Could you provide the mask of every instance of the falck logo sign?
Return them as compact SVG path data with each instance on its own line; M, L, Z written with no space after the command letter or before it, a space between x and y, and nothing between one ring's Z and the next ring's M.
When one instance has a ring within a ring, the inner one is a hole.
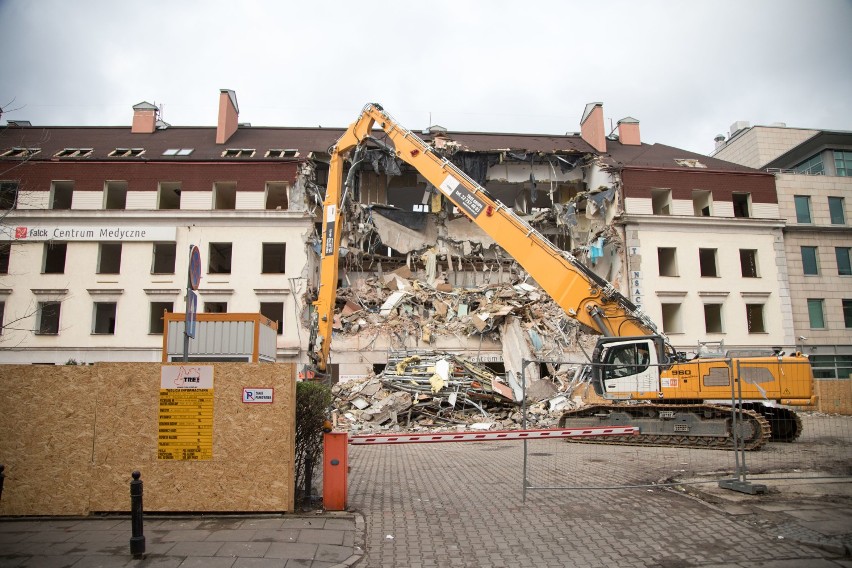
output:
M26 239L27 237L27 227L17 227L15 230L15 238L18 239Z

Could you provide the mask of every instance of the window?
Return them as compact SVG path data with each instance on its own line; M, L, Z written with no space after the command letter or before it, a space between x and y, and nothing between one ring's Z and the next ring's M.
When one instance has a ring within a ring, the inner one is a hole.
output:
M105 185L104 209L111 210L123 210L126 206L126 202L128 185L126 181L107 181Z
M19 186L17 182L0 182L0 209L14 209L16 206Z
M11 243L0 243L0 274L8 274L10 254L11 250Z
M732 197L734 212L734 216L738 218L749 218L751 215L751 194L747 193L733 193Z
M41 151L41 148L15 147L2 153L0 156L10 158L19 158L23 159L31 157L37 154Z
M807 301L810 329L825 329L824 308L824 299L808 299Z
M765 333L764 316L764 304L746 304L747 328L749 333Z
M176 243L153 243L153 256L151 274L174 274L176 261Z
M659 276L669 276L674 277L678 276L678 271L676 255L676 248L657 247L658 257Z
M838 270L838 275L848 276L852 274L852 263L850 259L852 248L848 247L835 247L835 251Z
M836 150L833 152L834 156L836 175L842 177L852 176L852 151L842 151Z
M165 156L187 156L191 154L195 150L192 148L172 148L164 151L163 154Z
M232 243L209 243L209 255L208 274L231 274L232 247Z
M743 278L756 278L760 275L758 274L757 255L757 250L749 249L740 249L739 251L740 257L741 271Z
M284 182L270 182L266 184L266 201L265 208L268 210L287 210L289 206L288 191L288 185Z
M44 246L43 274L60 274L64 273L67 248L67 243L46 242Z
M681 312L681 304L677 303L661 303L662 311L662 315L663 329L664 333L682 333Z
M4 323L5 305L5 302L0 302L0 335L4 334L3 333Z
M620 378L641 373L647 370L650 360L650 352L647 344L643 343L629 343L631 344L616 345L609 349L604 357L605 367L603 370L603 376L604 380Z
M50 208L54 210L66 210L71 209L74 186L74 181L56 181L52 183L51 198L51 203Z
M655 189L651 190L652 204L653 215L671 215L671 206L672 198L670 189Z
M723 333L722 316L722 304L704 304L705 331L708 333Z
M247 158L252 157L255 153L255 149L227 149L222 153L222 157L236 157Z
M158 209L163 210L175 210L180 209L181 186L180 182L162 182L159 184L158 195Z
M842 306L844 322L844 326L848 329L852 328L852 299L842 299Z
M813 371L814 378L821 379L826 379L847 378L852 376L852 355L811 355L809 358Z
M236 208L236 182L216 182L214 185L214 209L219 210L232 210Z
M227 313L227 302L205 302L203 312L206 313Z
M163 334L164 330L164 312L174 313L174 306L173 302L150 302L150 308L149 333L154 334Z
M297 149L271 149L266 152L265 157L270 158L279 158L294 157L298 157L299 153Z
M144 148L117 148L108 154L109 157L135 157L139 156L144 153Z
M793 168L796 172L805 174L816 175L824 175L824 167L821 154L819 154L809 159L802 162Z
M796 219L798 223L811 223L810 196L794 196Z
M838 225L845 225L844 197L828 197L828 201L831 224Z
M115 333L116 312L116 303L112 302L95 302L94 309L92 334L100 334L111 335Z
M58 302L39 302L37 306L37 323L36 334L41 335L57 335L59 331L60 314L61 304Z
M101 243L99 246L99 256L97 274L120 274L122 243Z
M801 252L804 275L818 275L819 271L817 247L813 246L801 246Z
M717 249L699 249L700 273L702 277L718 277L716 258Z
M712 192L705 190L693 190L692 195L694 215L703 217L712 216Z
M278 322L277 335L283 335L283 320L284 306L283 302L260 302L260 313L269 319Z
M286 243L263 243L262 248L262 274L272 273L281 274L285 273Z
M87 157L92 154L93 148L66 148L54 154L54 157L65 158L74 158Z

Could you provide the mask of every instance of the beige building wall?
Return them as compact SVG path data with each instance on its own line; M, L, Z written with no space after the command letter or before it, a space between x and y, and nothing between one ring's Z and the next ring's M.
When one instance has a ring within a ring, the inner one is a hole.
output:
M852 247L852 225L849 218L852 210L852 178L845 177L792 174L778 174L776 183L782 215L787 221L785 241L789 266L794 323L797 336L805 336L809 346L836 344L852 346L852 329L845 327L841 300L852 300L852 276L838 274L835 247ZM808 298L824 300L825 329L816 329L810 326L807 302ZM819 275L804 275L801 249L804 245L817 247ZM827 198L831 197L844 197L846 223L842 225L831 225ZM794 196L808 196L810 200L812 224L802 224L797 222Z
M712 153L713 157L758 169L801 143L817 134L818 130L767 126L755 126L739 133L731 133L731 137L723 146Z

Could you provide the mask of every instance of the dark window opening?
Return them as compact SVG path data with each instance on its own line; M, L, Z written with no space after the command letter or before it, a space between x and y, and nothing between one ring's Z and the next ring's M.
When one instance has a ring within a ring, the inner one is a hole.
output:
M180 209L181 184L178 182L161 182L159 186L158 195L158 209L163 210L176 210Z
M101 243L99 247L98 274L119 274L120 270L122 250L122 243Z
M126 181L110 181L106 184L104 208L108 210L122 210L126 208L126 204L128 185Z
M44 244L44 259L43 274L64 274L67 249L67 243L57 243L49 242Z
M659 276L678 277L678 271L676 255L676 248L660 247L657 249L658 255Z
M59 328L61 305L59 302L39 302L37 310L37 329L36 333L40 335L57 335L59 332Z
M681 304L677 303L661 303L663 330L666 333L682 333L681 310Z
M232 243L210 243L209 248L209 255L208 274L231 274L232 250Z
M749 333L765 333L764 316L764 308L763 304L746 304L747 326Z
M818 249L814 246L801 246L801 252L804 275L819 275L818 254Z
M289 206L288 197L288 187L286 183L280 182L271 182L266 184L266 198L265 209L270 210L287 210Z
M286 243L263 243L262 248L262 273L276 273L281 274L285 273L286 247Z
M852 248L848 247L835 247L835 252L838 269L838 275L847 276L852 275Z
M0 243L0 274L8 274L11 248L11 243Z
M267 318L273 321L276 321L278 325L277 331L277 335L283 335L284 322L283 321L284 306L283 302L260 302L260 313Z
M151 274L174 274L176 262L176 243L154 243L153 248L153 256Z
M722 304L704 304L705 329L707 333L723 333L722 318Z
M742 276L746 278L758 278L757 254L757 250L747 249L739 249Z
M716 257L717 249L699 249L700 273L702 277L717 277L718 275Z
M53 184L50 208L54 210L66 210L71 209L74 187L74 182L68 181L55 181Z
M93 334L108 334L110 335L115 333L116 311L116 303L112 302L98 302L94 304Z
M204 313L227 313L227 302L204 302Z
M236 182L218 182L214 184L214 209L219 210L234 210L236 207Z
M751 217L751 195L747 193L733 193L732 198L733 202L734 216L738 218L747 218Z
M173 302L150 302L150 310L149 333L154 334L163 334L164 330L164 312L174 313L174 306Z
M12 209L16 208L19 187L18 183L12 182L0 182L0 209Z
M848 329L852 328L852 300L848 299L842 299L842 308L844 320L844 326Z

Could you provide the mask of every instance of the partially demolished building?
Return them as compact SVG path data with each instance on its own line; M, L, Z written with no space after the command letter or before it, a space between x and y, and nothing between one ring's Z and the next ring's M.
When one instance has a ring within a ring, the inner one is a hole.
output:
M698 341L726 341L729 347L752 350L793 344L786 325L791 310L785 292L785 264L772 175L666 146L641 144L638 121L629 117L618 122L618 134L605 135L602 104L592 102L583 113L580 133L561 136L464 133L433 127L422 133L422 138L558 246L575 254L658 321L678 349L695 351ZM536 287L534 276L528 274L461 212L443 205L434 186L377 145L356 167L358 174L343 206L345 219L339 274L338 310L334 322L331 367L337 382L361 378L383 369L390 358L427 351L456 354L515 378L522 372L521 360L583 361L593 339ZM560 366L546 363L522 368L527 381L536 382L541 375L556 376ZM317 179L324 177L322 158L314 156ZM313 206L318 212L322 201L318 191ZM314 249L319 251L319 228L314 236ZM318 282L316 267L308 280Z

